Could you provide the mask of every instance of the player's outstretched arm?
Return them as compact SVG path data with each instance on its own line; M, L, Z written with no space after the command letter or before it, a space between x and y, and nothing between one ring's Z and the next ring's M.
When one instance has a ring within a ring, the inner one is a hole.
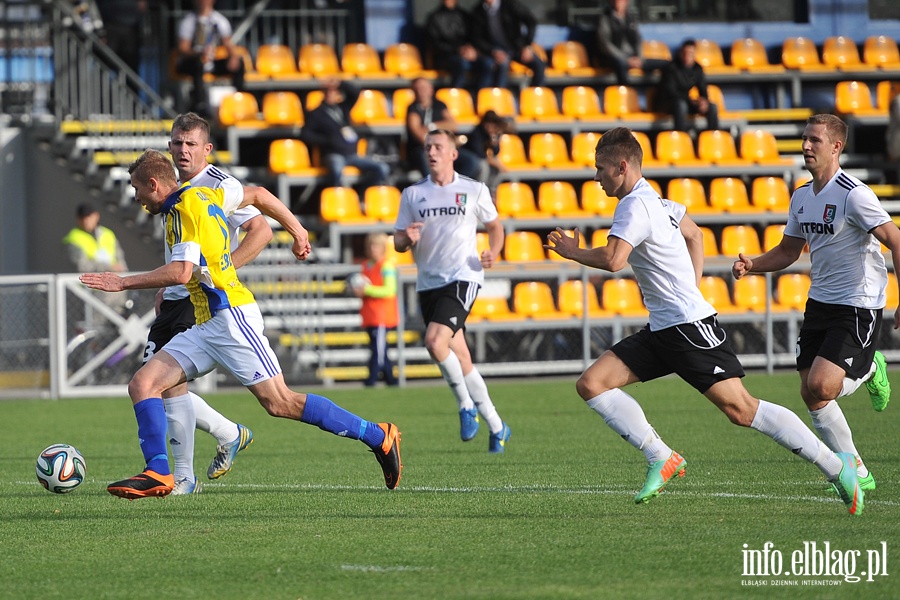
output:
M278 221L282 226L294 239L292 251L297 260L304 260L309 256L311 249L308 238L308 232L300 223L294 214L289 210L285 204L265 188L257 186L244 187L244 199L239 207L253 205L264 214Z
M246 264L253 261L269 243L273 237L272 230L264 215L259 215L241 224L241 228L245 234L238 247L232 254L232 261L235 268L239 268Z
M805 245L805 239L785 235L779 244L767 252L753 259L746 257L742 252L734 263L732 269L732 275L736 280L750 273L761 273L778 271L786 268L798 260Z
M396 251L402 253L407 251L413 247L420 239L423 223L419 222L413 222L406 229L394 229L394 245Z
M633 248L630 244L615 236L609 236L608 245L589 249L581 248L579 244L581 237L580 231L576 228L572 237L561 228L557 228L549 234L544 248L551 250L563 257L587 266L612 272L616 272L624 268L627 264L627 260Z
M91 288L108 292L117 292L132 289L152 289L187 283L190 279L195 265L187 261L174 261L152 271L123 277L115 273L108 272L100 273L84 273L79 278L82 283Z

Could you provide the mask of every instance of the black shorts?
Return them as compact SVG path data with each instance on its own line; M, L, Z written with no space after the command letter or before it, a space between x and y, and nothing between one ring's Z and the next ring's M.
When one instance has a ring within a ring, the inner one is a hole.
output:
M713 315L699 321L675 326L654 332L647 327L615 344L610 350L625 363L643 383L675 372L699 392L704 393L715 383L736 377L744 377L744 369L727 340L726 334Z
M815 358L819 356L841 367L851 379L860 379L868 374L874 357L877 334L881 327L883 309L866 309L843 305L827 304L808 299L796 349L798 371L810 368Z
M441 323L451 328L454 333L464 328L465 323L480 287L477 283L462 281L458 281L443 287L425 291L419 293L419 301L424 322L426 327L432 322Z
M192 327L195 323L195 315L193 305L189 297L184 299L163 301L160 306L160 310L150 329L143 359L144 364L151 359L157 351L162 348L176 335Z

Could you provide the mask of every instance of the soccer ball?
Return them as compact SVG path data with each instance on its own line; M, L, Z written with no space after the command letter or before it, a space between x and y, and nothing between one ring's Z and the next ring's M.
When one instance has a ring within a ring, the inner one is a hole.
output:
M73 446L66 444L54 444L43 450L36 461L36 474L39 481L48 491L60 494L69 492L79 486L84 480L86 473L86 463L80 452Z
M358 272L350 275L346 280L347 291L352 294L358 290L362 290L367 285L372 282L363 274Z

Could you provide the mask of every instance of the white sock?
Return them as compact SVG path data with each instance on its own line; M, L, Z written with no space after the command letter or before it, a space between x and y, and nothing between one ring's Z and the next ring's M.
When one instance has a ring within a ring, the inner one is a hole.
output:
M859 476L864 477L868 475L868 470L863 463L853 441L851 430L839 405L836 401L831 401L819 410L809 412L814 427L826 445L835 452L850 452L857 458Z
M603 417L605 423L629 443L644 453L649 464L666 459L672 454L672 449L664 443L647 420L641 407L635 399L620 389L616 388L602 393L587 401L588 406Z
M456 399L460 410L470 410L474 408L474 404L470 396L465 383L461 365L459 360L455 353L451 351L443 361L437 363L444 379L448 384Z
M174 477L176 482L184 478L194 478L193 466L195 418L194 407L188 394L164 399L168 428L169 443L174 461Z
M793 453L816 465L826 476L830 480L835 478L839 475L842 468L842 462L826 445L821 442L796 414L784 407L760 399L758 409L751 424L752 428L770 437L776 442Z
M217 445L223 445L233 441L238 437L239 433L236 423L231 421L216 411L202 398L193 392L189 392L194 409L196 421L196 427L201 430L210 434L217 439Z
M491 433L499 433L503 428L503 421L499 416L489 394L487 386L477 369L473 367L472 371L464 377L465 384L469 394L479 412L488 424Z

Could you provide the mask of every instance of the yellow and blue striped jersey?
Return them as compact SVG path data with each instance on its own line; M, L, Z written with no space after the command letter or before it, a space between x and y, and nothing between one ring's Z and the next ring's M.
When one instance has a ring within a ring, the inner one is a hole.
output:
M192 277L186 285L194 307L196 323L200 324L210 319L220 310L255 302L253 295L239 280L231 259L231 239L226 219L228 213L233 212L240 200L227 197L228 190L224 188L214 189L202 187L193 187L187 182L166 199L161 211L165 220L166 244L171 251L172 261L188 261L195 265Z

